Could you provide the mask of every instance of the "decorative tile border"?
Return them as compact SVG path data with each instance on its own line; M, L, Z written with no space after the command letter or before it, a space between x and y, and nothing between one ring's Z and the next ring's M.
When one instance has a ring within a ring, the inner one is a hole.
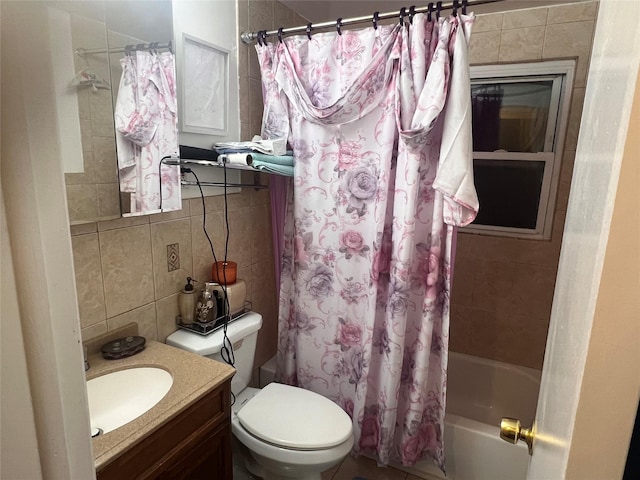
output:
M175 270L179 270L180 266L179 243L176 243L167 245L167 263L168 273Z

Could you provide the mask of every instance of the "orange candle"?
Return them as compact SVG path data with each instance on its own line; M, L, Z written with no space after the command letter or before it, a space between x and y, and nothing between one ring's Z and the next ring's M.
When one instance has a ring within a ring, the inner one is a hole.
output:
M212 281L224 285L229 285L235 283L237 278L237 263L230 261L225 262L223 261L213 263L212 270Z

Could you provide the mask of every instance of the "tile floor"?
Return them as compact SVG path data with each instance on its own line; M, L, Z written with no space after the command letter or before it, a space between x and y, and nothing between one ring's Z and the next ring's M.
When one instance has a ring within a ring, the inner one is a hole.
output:
M348 455L343 461L331 469L322 473L322 480L441 480L441 478L430 476L422 478L391 467L378 467L374 460L361 456L357 458ZM262 480L251 474L243 467L238 465L234 465L234 480Z
M351 456L347 456L342 462L331 469L322 473L322 480L353 480L354 478L366 480L422 480L421 478L407 473L391 467L382 468L377 466L375 461L362 456L355 458ZM433 480L437 480L433 476Z

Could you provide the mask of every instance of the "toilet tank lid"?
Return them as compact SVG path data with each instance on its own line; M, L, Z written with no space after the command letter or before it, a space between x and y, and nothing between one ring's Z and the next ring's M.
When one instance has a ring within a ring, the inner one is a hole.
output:
M222 328L208 335L204 336L184 330L178 330L165 339L167 344L199 355L206 356L218 354L222 348L224 335ZM227 327L227 334L232 344L261 329L262 316L254 312L250 312L229 323Z

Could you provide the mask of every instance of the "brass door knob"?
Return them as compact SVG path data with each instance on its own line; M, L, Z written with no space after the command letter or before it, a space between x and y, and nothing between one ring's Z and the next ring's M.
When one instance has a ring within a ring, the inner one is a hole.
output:
M532 455L533 446L535 434L534 428L522 428L519 420L507 417L503 417L500 426L500 437L504 440L515 445L520 439L527 443L529 454Z

